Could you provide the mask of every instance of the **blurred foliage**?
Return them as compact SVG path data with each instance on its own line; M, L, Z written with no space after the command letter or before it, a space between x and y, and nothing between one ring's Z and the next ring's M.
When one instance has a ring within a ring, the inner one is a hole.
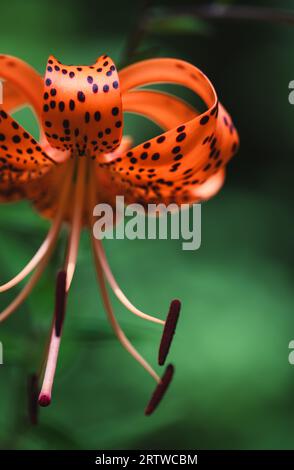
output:
M196 34L203 33L207 34L209 31L209 27L207 23L188 14L183 14L175 16L167 17L165 10L157 10L153 18L149 22L146 27L147 31L151 33L166 34L185 34L189 35L194 33Z
M107 241L105 245L111 266L129 297L145 311L165 316L171 298L178 297L183 300L183 313L170 358L176 365L175 380L155 416L144 418L143 409L153 390L154 383L123 350L114 338L106 320L96 284L88 237L83 233L77 271L69 298L68 313L57 374L52 406L41 411L40 424L36 429L29 426L26 415L26 376L38 367L48 332L53 306L55 273L62 257L62 244L36 289L19 311L0 327L0 339L4 346L4 364L0 369L0 448L26 449L151 448L236 448L293 448L292 425L294 414L293 396L294 386L293 369L288 363L288 343L294 336L293 311L293 219L292 214L293 130L294 107L288 104L288 83L293 77L294 60L290 52L294 29L284 26L215 21L208 25L212 34L195 36L194 30L175 35L172 28L164 35L148 34L139 46L146 49L156 47L160 56L176 56L190 61L204 70L214 83L222 101L232 114L241 137L241 150L229 166L226 184L220 195L203 206L203 243L198 252L182 252L180 241ZM105 52L121 62L130 33L138 22L138 2L130 1L123 8L121 2L65 1L10 0L1 4L1 47L3 52L18 55L42 71L50 52L66 63L89 63ZM0 231L1 253L0 282L7 280L23 266L38 247L48 228L48 223L40 218L26 202L0 206ZM114 300L118 317L128 335L143 354L155 363L161 328L132 317ZM129 117L127 130L139 141L157 130L151 123L148 127L135 117ZM28 129L36 133L36 124L30 112L23 111L18 116ZM259 5L291 8L293 1L268 2L260 1ZM14 296L15 292L1 294L0 304L3 308ZM159 7L165 7L167 2L152 2Z

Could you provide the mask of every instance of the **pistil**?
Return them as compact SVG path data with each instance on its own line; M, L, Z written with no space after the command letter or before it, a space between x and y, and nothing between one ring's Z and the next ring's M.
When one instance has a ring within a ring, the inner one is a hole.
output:
M54 320L52 327L47 359L41 391L39 397L39 402L40 406L48 406L51 402L52 392L57 363L60 347L62 335L62 331L65 317L65 312L66 296L69 290L73 277L76 265L78 249L82 224L82 219L84 203L86 170L86 158L82 156L78 162L77 171L77 179L75 189L73 213L70 236L69 235L68 249L65 263L64 270L60 271L56 283L56 290Z

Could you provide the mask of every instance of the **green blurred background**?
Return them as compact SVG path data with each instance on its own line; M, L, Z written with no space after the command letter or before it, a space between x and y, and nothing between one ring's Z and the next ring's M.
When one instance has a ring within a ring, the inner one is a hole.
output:
M218 3L214 2L153 2L157 12L147 34L141 35L140 24L145 22L140 3L135 1L12 0L1 3L0 52L19 56L43 73L49 53L53 53L64 63L90 63L105 52L120 64L146 56L173 56L191 61L211 77L221 99L232 115L241 137L241 150L229 165L226 183L221 193L202 207L202 248L194 253L181 251L181 241L106 241L106 248L113 271L131 300L145 311L165 316L171 298L178 297L183 301L182 316L170 357L176 366L175 380L159 409L151 418L144 417L143 410L154 388L153 382L116 341L106 320L96 284L87 234L83 235L76 274L69 299L68 313L51 407L41 410L39 427L31 427L26 418L26 377L37 367L51 319L53 306L55 273L62 257L62 243L41 281L25 304L0 328L0 339L4 348L4 365L0 367L0 447L14 449L275 449L294 448L294 368L288 363L289 341L294 338L293 299L293 137L294 107L288 103L288 83L294 79L293 27L285 24L223 20L199 20L181 16L169 22L164 7ZM40 218L27 203L0 207L1 283L13 276L30 258L46 234L48 223ZM118 318L135 346L155 364L161 328L133 317L114 301ZM143 120L131 117L127 122L127 129L139 141L155 132L154 126L142 126ZM30 111L21 111L17 117L33 134L38 130ZM294 8L294 1L245 2L250 5ZM3 309L14 296L18 287L12 292L1 294L0 305ZM137 37L139 52L130 53Z

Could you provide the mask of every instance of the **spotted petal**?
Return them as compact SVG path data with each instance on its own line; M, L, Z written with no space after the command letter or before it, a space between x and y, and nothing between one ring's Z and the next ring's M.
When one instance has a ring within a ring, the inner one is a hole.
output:
M122 136L122 110L118 76L115 65L109 57L103 56L97 59L96 63L90 66L64 66L51 55L46 66L45 85L43 109L43 124L48 140L52 146L58 149L69 150L78 155L85 155L95 158L99 154L112 152L120 143Z
M39 178L47 172L56 163L43 150L39 143L14 120L4 109L0 108L0 197L4 199L22 196L24 192L23 185L34 179Z
M0 110L0 202L15 200L26 197L26 187L27 182L39 177L45 173L53 164L52 160L43 150L44 139L40 130L42 144L38 144L35 139L7 114L26 105L31 106L39 121L41 120L43 81L41 76L31 67L23 61L15 57L7 55L0 55L0 77L3 82L3 106Z
M120 74L121 86L125 102L130 105L130 110L134 109L134 105L127 96L132 94L131 90L141 86L161 82L179 84L189 88L200 96L207 106L207 110L203 114L187 112L187 120L181 121L181 125L171 128L166 118L164 127L168 129L165 133L135 147L111 162L111 166L114 172L119 175L120 179L131 188L145 191L145 199L156 200L160 199L165 201L183 199L188 201L197 199L197 189L224 166L237 150L238 142L238 136L230 117L223 107L218 101L216 93L212 85L205 75L197 68L183 61L171 59L156 59L137 63L123 70ZM138 104L135 111L150 118L151 104L138 109ZM163 114L168 115L168 110L164 109ZM170 109L170 114L176 110ZM176 120L171 120L173 126ZM159 105L156 110L159 114ZM154 110L151 114L154 119ZM123 110L128 111L128 107Z

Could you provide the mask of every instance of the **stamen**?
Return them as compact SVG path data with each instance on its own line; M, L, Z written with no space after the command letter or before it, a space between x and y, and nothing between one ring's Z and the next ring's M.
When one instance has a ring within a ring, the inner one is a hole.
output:
M54 219L50 229L46 237L41 245L35 254L29 262L16 276L6 283L0 286L0 292L4 292L10 289L18 284L33 271L46 255L53 245L54 246L59 235L66 203L67 201L69 188L70 186L72 170L69 168L68 174L64 184L57 210L56 215Z
M100 240L95 240L95 245L102 268L104 272L105 276L113 291L116 296L125 307L132 313L144 319L152 322L161 324L165 325L165 321L162 320L144 313L135 307L128 299L122 291L113 275L109 265L104 251L103 246Z
M96 240L96 249L99 253L98 256L103 270L106 278L114 293L121 303L132 313L146 320L156 323L164 325L165 321L162 320L144 313L134 306L125 295L119 286L112 272L107 260L103 246L100 240ZM117 154L125 152L132 144L132 138L128 136L123 137L123 138L119 148L113 153ZM91 191L94 195L93 186L93 174L90 175L91 181ZM92 218L92 210L94 206L95 201L93 201L93 205L90 209L90 218ZM107 154L110 160L113 158L113 154ZM93 194L89 199L93 198Z
M33 426L38 424L38 376L35 374L33 374L29 376L28 381L28 413L30 422Z
M181 302L178 300L173 300L170 305L169 313L168 314L163 332L159 349L158 360L159 366L164 364L170 348L175 332L180 313L181 306Z
M134 358L153 378L158 383L160 383L160 378L149 364L139 353L130 342L122 330L114 315L106 285L103 270L99 258L96 241L92 234L92 244L96 269L103 301L108 318L115 333L118 339L122 345ZM90 173L89 198L89 209L88 214L90 227L92 225L93 215L93 208L95 204L95 190L93 173Z
M160 382L156 388L145 410L145 415L151 415L157 407L161 401L172 379L174 372L174 366L170 364L171 365L168 365L164 374Z
M62 327L64 322L65 316L66 295L70 287L75 269L82 222L82 216L84 204L84 200L86 159L80 159L78 167L77 179L74 198L74 209L70 234L69 238L68 249L64 270L60 271L56 280L56 286L55 305L54 320L52 328L45 371L41 391L39 397L39 405L44 407L50 405L54 380L61 341L62 333Z
M95 250L96 245L94 239L92 239L93 243L94 254L96 269L101 290L102 297L104 304L106 312L112 327L118 339L122 345L134 358L154 379L158 383L160 382L160 378L149 364L139 353L130 342L124 333L114 315L110 300L108 294L103 273L102 268L99 261L98 254Z

